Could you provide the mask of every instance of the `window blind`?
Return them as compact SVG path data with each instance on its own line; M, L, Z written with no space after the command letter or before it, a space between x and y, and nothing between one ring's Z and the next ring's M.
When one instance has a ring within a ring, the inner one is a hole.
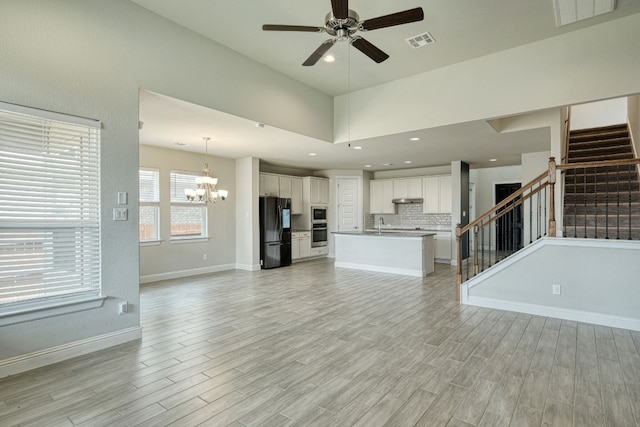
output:
M190 172L172 171L170 172L171 192L171 203L204 204L204 201L197 201L189 202L186 197L184 191L187 189L196 189L195 179L202 176L202 174Z
M159 203L159 173L158 169L144 168L140 168L139 173L139 202L155 203Z
M0 103L0 305L99 291L101 281L100 262L100 123L92 120L68 116Z

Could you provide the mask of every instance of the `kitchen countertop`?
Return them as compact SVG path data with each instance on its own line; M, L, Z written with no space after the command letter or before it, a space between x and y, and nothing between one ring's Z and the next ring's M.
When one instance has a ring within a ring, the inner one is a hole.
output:
M380 227L382 232L387 232L391 233L396 232L451 232L451 228L430 228L410 227L396 226L391 225L387 226ZM366 228L365 231L379 231L378 227Z
M427 236L432 236L436 235L436 232L422 231L415 230L411 232L407 231L386 231L384 230L381 232L369 230L363 231L357 231L353 232L343 231L332 232L332 234L346 235L361 236L375 236L389 238L405 237L416 238L421 238Z

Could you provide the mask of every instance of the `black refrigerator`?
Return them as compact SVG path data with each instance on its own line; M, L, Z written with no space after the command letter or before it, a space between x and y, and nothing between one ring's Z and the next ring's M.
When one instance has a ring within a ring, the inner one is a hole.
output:
M267 197L260 197L259 209L260 227L260 263L262 269L268 269L291 265L291 199L287 198Z

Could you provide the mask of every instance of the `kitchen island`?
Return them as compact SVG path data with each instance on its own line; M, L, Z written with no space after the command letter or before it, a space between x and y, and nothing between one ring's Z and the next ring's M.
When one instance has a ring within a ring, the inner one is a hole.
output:
M334 232L335 252L335 266L339 267L422 277L434 271L434 239L435 233L431 232L418 233L388 233L371 231L363 232Z

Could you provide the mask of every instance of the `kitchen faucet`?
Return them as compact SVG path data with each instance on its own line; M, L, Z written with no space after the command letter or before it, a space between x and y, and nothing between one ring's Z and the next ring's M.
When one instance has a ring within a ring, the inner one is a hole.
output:
M381 228L384 223L384 221L383 217L379 217L378 226L378 230L380 234L381 232Z

